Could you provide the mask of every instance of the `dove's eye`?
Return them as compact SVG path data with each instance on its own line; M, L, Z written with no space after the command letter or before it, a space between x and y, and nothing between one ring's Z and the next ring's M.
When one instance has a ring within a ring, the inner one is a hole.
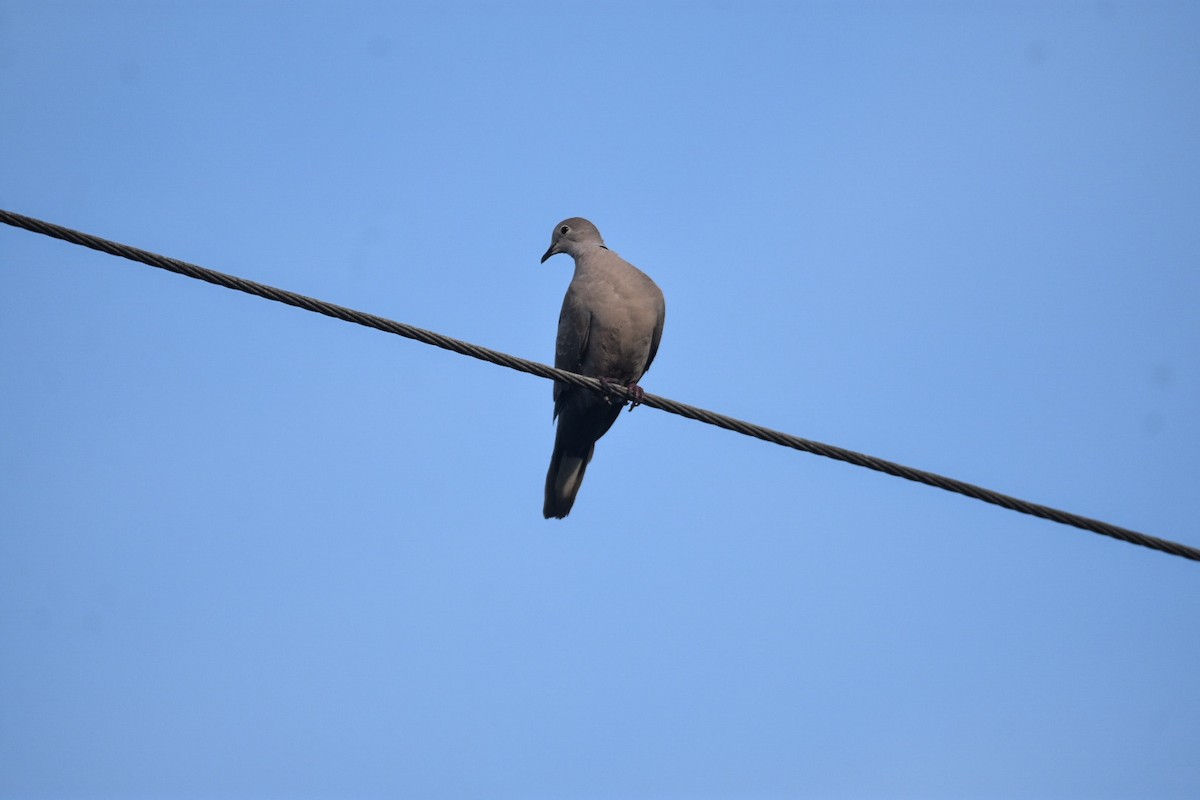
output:
M569 227L564 225L560 229L560 234L562 235L566 235L569 231Z

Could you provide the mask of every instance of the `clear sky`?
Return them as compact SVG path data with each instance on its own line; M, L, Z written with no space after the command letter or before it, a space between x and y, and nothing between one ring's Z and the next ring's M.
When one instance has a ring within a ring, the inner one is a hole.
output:
M549 382L0 225L0 797L20 798L1197 798L1200 786L1200 565L642 408L624 416L600 444L571 517L542 520L542 487L553 435ZM1197 546L1200 542L1200 4L1188 2L670 3L93 3L0 1L0 206L547 363L571 260L537 262L560 218L588 216L614 249L658 280L667 298L666 332L645 390Z

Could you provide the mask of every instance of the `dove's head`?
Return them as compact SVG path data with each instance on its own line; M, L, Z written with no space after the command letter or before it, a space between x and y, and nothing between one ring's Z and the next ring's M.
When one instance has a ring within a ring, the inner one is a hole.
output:
M541 259L543 263L552 256L559 253L565 253L575 258L586 247L603 246L603 241L598 230L590 221L577 217L573 217L560 222L555 228L552 234L551 245Z

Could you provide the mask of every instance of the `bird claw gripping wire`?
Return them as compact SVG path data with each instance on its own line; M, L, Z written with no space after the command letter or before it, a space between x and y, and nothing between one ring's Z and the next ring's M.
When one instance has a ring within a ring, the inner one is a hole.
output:
M606 401L611 404L615 399L619 400L619 405L623 406L628 402L630 412L642 403L645 393L643 389L635 382L631 381L625 384L613 378L600 377L598 379L605 391ZM615 385L623 385L628 393L628 397L620 397L611 389Z
M643 389L635 382L630 382L626 387L629 393L629 412L632 412L637 406L641 405L645 394Z

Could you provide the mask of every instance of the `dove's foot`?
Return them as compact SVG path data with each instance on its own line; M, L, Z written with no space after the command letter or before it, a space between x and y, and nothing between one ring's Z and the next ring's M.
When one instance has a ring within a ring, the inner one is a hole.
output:
M643 389L635 382L630 382L626 387L629 393L629 400L630 404L629 409L630 413L635 408L641 404L645 394Z
M623 407L628 402L630 411L642 404L645 391L635 382L630 382L623 384L618 380L605 377L598 378L606 393L605 398L608 403L616 402ZM627 391L628 396L620 396L611 388L615 385L623 385Z
M614 384L619 385L619 380L600 376L598 379L604 391L604 397L606 402L611 404L615 401L619 400L622 406L625 402L623 398L619 398L617 394L613 389Z

